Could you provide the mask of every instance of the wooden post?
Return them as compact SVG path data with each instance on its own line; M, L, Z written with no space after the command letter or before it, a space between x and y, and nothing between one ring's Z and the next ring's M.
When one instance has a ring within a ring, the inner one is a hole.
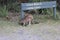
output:
M21 19L25 18L24 17L24 13L25 12L21 11Z
M53 14L54 18L56 18L56 7L54 7L53 10L54 13Z
M21 14L20 18L23 19L25 14L24 13L24 12L21 7Z

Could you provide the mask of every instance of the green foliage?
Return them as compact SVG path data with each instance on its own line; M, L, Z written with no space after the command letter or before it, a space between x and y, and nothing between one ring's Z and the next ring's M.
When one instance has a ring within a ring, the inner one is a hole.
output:
M7 11L6 6L0 6L0 17L6 17L8 14L8 9Z
M20 11L20 7L19 3L15 0L14 1L12 0L8 0L9 3L7 4L7 8L9 11L13 10L15 12L19 12Z

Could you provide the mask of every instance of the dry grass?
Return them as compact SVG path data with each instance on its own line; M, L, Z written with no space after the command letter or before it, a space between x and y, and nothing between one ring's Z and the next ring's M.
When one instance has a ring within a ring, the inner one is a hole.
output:
M47 16L45 16L45 18L44 18L44 16L41 17L40 22L39 24L34 24L26 27L23 27L18 24L17 22L9 22L9 21L7 21L0 18L0 40L5 40L6 39L6 40L24 40L25 39L25 40L34 40L35 39L35 40L60 40L60 31L59 30L60 30L60 20L53 20L53 19L48 19L48 18L46 18ZM45 18L46 18L46 19ZM38 21L38 20L37 21Z

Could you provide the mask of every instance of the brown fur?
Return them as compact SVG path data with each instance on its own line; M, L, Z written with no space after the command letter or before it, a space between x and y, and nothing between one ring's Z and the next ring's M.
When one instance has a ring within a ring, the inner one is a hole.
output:
M26 14L24 19L19 22L23 23L23 25L28 24L30 23L30 25L33 19L33 16L30 14Z

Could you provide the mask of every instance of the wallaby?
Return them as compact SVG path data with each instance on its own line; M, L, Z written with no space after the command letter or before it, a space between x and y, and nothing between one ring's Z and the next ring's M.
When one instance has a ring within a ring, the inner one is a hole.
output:
M29 24L27 25L31 25L33 18L34 17L30 14L26 13L25 16L25 18L19 22L22 23L24 25Z

